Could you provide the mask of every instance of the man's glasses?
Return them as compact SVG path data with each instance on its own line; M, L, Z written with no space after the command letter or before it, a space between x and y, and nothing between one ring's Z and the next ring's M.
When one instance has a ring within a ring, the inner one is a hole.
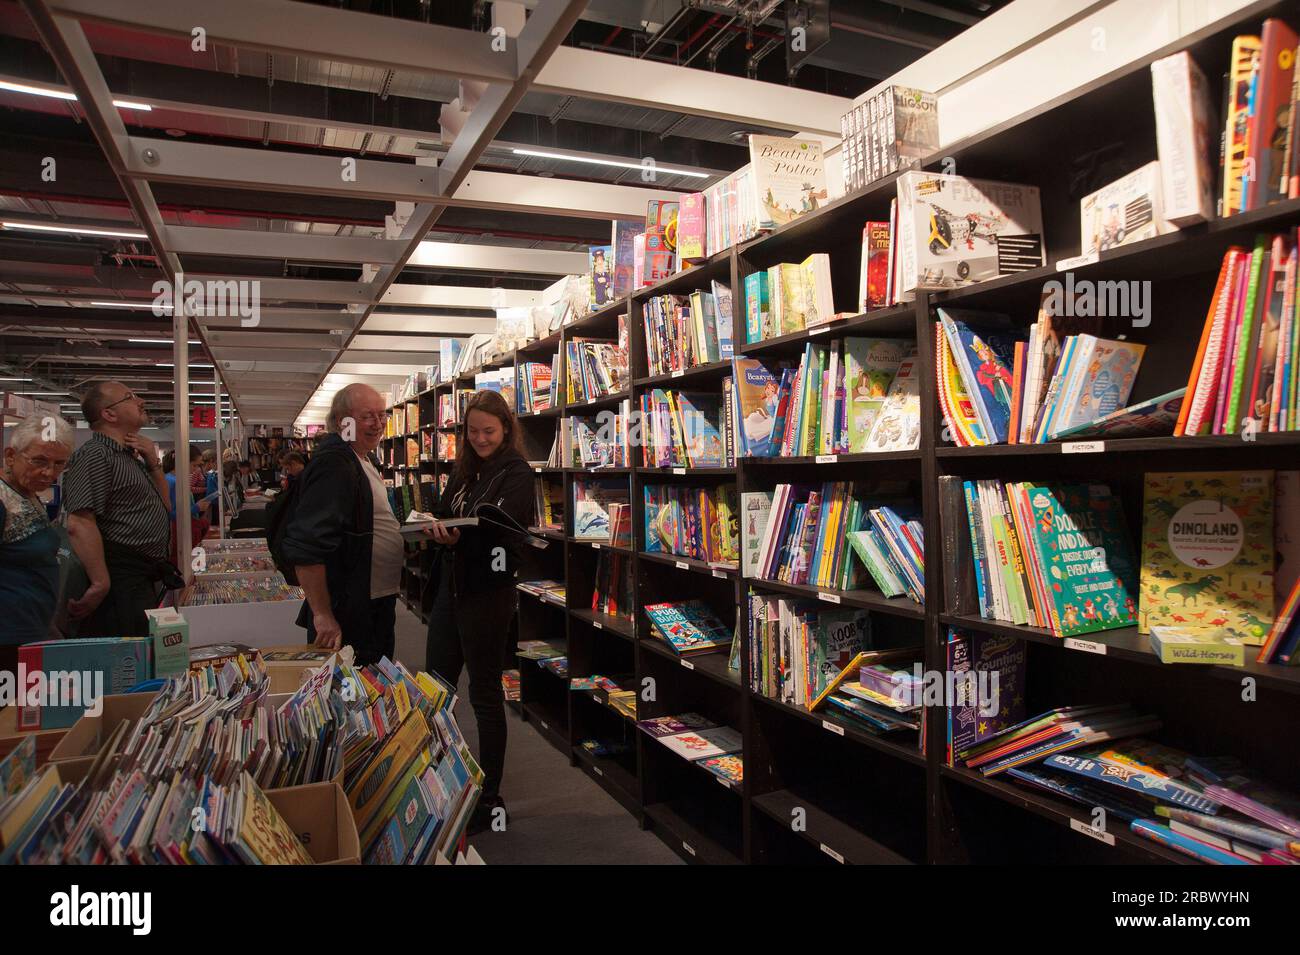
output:
M116 406L117 405L127 401L138 400L144 401L140 399L132 392L128 391L124 397L116 401L103 406L100 411L101 418L103 412Z
M35 470L45 472L51 472L57 475L67 468L68 460L63 460L55 461L42 457L33 458L24 452L15 452L20 456L24 458Z
M366 412L354 416L357 421L364 424L373 423L378 423L384 421L386 417L386 412Z

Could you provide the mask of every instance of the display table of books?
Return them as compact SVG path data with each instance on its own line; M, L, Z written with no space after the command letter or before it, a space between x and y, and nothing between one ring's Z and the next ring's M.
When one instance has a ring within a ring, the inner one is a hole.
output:
M222 574L197 576L194 584L181 593L177 607L190 624L190 642L193 647L228 642L232 634L238 634L240 640L249 646L268 647L301 642L305 632L294 623L303 604L302 588L289 585L278 572L268 574L264 571L236 576ZM230 555L221 555L222 560L230 559Z
M453 860L481 788L482 774L469 752L453 717L454 691L435 676L412 673L387 659L362 669L331 659L312 672L296 693L273 695L267 670L257 653L199 666L168 680L156 695L132 694L106 697L101 714L83 716L54 749L48 762L37 763L35 738L27 737L0 764L0 863L57 864L266 864L447 863Z

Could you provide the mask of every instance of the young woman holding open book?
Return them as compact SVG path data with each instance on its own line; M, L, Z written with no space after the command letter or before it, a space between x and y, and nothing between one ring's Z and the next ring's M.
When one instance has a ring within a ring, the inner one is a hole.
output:
M510 641L510 625L517 605L516 574L534 510L533 472L518 449L519 428L514 413L499 392L477 391L465 408L459 450L451 478L434 511L439 521L424 532L441 546L435 566L437 590L429 621L426 667L456 687L463 666L469 668L469 700L474 711L479 737L479 761L486 776L482 795L469 831L483 831L493 822L493 809L504 807L498 791L505 760L507 733L502 676ZM479 518L477 526L445 527L440 521L458 518Z

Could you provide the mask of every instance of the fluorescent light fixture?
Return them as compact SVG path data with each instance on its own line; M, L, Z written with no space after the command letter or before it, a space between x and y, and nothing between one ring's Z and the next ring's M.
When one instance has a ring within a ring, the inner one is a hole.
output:
M6 81L0 81L0 90L41 96L68 101L77 101L78 97L73 93L69 91ZM132 109L146 111L153 110L150 105L134 101L114 99L113 105L123 109Z
M136 338L129 338L128 342L132 343L151 344L174 344L174 339ZM201 342L194 340L188 340L188 345L199 345Z
M653 167L654 172L703 179L711 178L710 174L658 165L651 167L644 164L625 160L615 160L537 150L513 148L512 152L517 155L528 156L637 170Z
M2 221L0 225L7 229L12 229L65 234L71 234L121 238L144 239L148 238L146 234L142 232L91 227L87 226L58 226L17 221Z
M34 380L28 377L0 377L0 381L17 382L29 382Z
M88 305L98 307L114 307L136 309L149 310L170 311L173 306L167 305L155 305L151 302L105 301L91 301Z
M69 394L68 392L51 392L29 391L13 391L12 394L27 396L42 397L52 397L65 396Z
M215 366L210 363L188 363L188 367L193 368L212 368ZM174 367L174 363L160 363L156 366L169 368Z

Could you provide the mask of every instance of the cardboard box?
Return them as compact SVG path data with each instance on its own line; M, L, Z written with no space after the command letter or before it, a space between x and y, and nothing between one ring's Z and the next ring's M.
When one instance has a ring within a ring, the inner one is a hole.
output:
M174 608L160 608L145 610L148 620L149 634L153 642L153 674L155 678L163 678L186 673L189 667L190 654L188 621Z
M1088 255L1176 231L1178 227L1166 220L1163 205L1160 163L1153 161L1081 199L1081 254Z
M121 721L134 722L143 715L157 694L148 693L108 695L103 698L101 714L97 716L83 715L66 733L49 754L49 762L61 762L95 755L103 743Z
M360 848L357 830L347 798L338 782L327 782L276 790L267 790L266 795L293 830L303 841L309 853L317 864L360 865Z
M65 728L42 730L19 730L18 725L18 708L14 706L0 708L0 760L5 757L27 736L36 736L36 764L38 768L48 762L52 751L69 730Z
M18 653L18 684L25 688L38 672L42 677L33 685L39 689L33 705L25 705L20 697L18 726L23 729L55 729L69 727L76 723L85 711L85 704L103 695L124 693L152 676L152 641L149 637L133 638L92 637L68 640L47 640L20 645Z
M335 651L328 651L320 658L321 649L310 644L261 647L263 662L270 680L270 692L274 694L286 693L291 694L297 691L311 672L319 669ZM296 655L302 656L302 659L291 659Z

